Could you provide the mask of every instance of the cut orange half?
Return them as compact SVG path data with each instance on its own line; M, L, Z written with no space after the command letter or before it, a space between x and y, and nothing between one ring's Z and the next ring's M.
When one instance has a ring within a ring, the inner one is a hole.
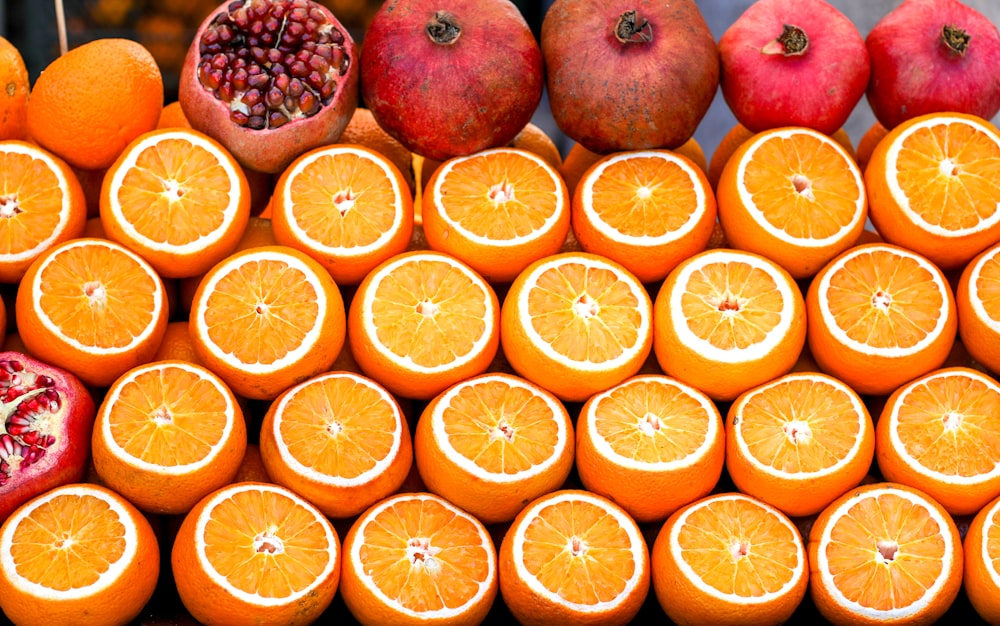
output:
M410 189L403 175L387 156L360 145L334 144L309 151L293 161L275 183L272 204L272 218L275 238L279 243L302 250L324 266L338 284L357 284L378 264L405 250L410 240L413 227L413 209Z
M1000 496L981 509L974 517L965 536L963 547L964 565L963 588L971 604L982 619L989 623L1000 623Z
M955 290L958 321L958 333L963 344L974 359L994 373L1000 373L1000 243L989 247L969 263L962 272Z

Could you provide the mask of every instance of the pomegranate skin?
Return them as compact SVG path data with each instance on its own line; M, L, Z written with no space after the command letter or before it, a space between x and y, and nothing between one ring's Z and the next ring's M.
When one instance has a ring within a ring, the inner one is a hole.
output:
M719 82L719 62L716 42L694 0L664 2L657 0L555 0L543 19L540 41L546 68L548 93L554 119L562 132L589 150L601 154L622 150L678 147L690 138L713 101Z
M82 382L68 371L52 366L19 352L0 352L0 392L4 405L0 418L0 524L24 502L57 486L83 481L90 453L92 432L96 414L96 408L92 395Z
M871 75L866 95L873 112L880 123L890 129L911 118L930 113L950 111L972 114L989 120L1000 111L1000 35L996 26L980 12L956 0L905 0L873 26L866 39L871 65ZM951 40L961 48L963 33L969 37L962 52L958 52L943 41L944 28L949 27Z
M525 19L510 0L387 0L374 16L365 35L361 63L361 97L381 127L411 151L429 159L442 160L508 144L531 119L540 102L544 86L544 70L541 51Z
M870 63L864 39L854 24L842 13L824 0L757 0L726 31L719 40L721 92L738 122L753 132L786 126L805 126L829 135L841 128L865 92L870 77Z
M273 174L282 172L293 159L310 149L336 142L345 129L357 106L360 72L358 59L359 51L348 31L327 7L310 0L307 4L313 9L321 12L327 21L343 34L344 40L341 45L348 61L345 73L336 80L337 86L331 102L321 106L318 112L308 117L295 117L282 126L257 130L232 122L230 104L217 98L214 92L203 84L199 76L198 65L201 58L200 43L203 36L220 14L226 13L235 2L225 1L204 19L190 45L179 77L178 98L185 116L193 128L212 137L224 145L245 168L259 172ZM277 0L246 0L246 4L257 3L264 5L271 5Z

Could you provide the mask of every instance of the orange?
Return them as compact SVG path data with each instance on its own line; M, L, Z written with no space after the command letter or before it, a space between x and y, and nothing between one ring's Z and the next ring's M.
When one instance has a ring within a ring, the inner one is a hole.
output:
M865 171L865 180L869 195L870 220L886 242L905 247L926 257L944 270L960 268L985 248L1000 240L1000 182L996 175L996 163L1000 155L1000 131L988 121L971 115L947 112L927 114L913 118L891 129L874 149Z
M841 254L823 268L812 281L806 295L809 349L822 370L845 382L861 394L878 395L891 393L900 385L942 365L951 350L957 331L957 316L953 294L942 272L922 255L893 245L875 243L856 246Z
M243 413L234 395L219 377L199 365L170 360L154 362L131 369L116 380L107 391L100 406L93 430L92 451L94 466L104 485L123 495L143 511L166 514L186 513L207 494L229 483L235 475L244 456L247 434Z
M500 549L500 589L504 603L519 623L528 626L552 624L627 624L637 615L647 596L650 583L650 561L647 547L639 526L623 509L602 496L580 490L559 490L534 500L517 516L504 535Z
M831 137L807 128L788 127L769 130L754 135L737 148L722 171L717 188L718 216L731 247L756 253L774 260L796 278L809 278L835 256L854 244L864 227L867 215L867 198L861 171L849 153Z
M584 401L595 393L612 387L638 372L652 350L652 303L643 285L622 265L594 254L566 252L546 257L528 266L511 285L501 309L501 340L503 351L513 369L522 376L547 389L564 401Z
M41 360L71 371L89 386L106 387L129 369L149 361L155 353L167 328L168 304L163 281L146 261L123 246L103 239L78 238L66 241L49 249L31 264L19 285L15 302L17 325L21 338L31 353Z
M200 623L226 625L245 623L248 615L261 624L303 624L315 622L332 602L339 584L342 558L339 538L332 523L310 503L283 487L261 483L243 482L224 487L203 498L184 518L174 540L171 553L171 568L179 597L187 610Z
M234 251L246 227L250 212L250 192L243 172L229 152L213 139L194 130L177 128L152 131L142 135L128 145L105 175L101 192L100 215L106 236L143 256L163 277L182 278L201 274Z
M375 268L357 288L348 313L348 334L351 352L363 372L389 389L393 394L412 399L430 399L453 384L485 371L496 354L499 343L499 306L496 294L484 279L464 263L448 255L433 251L412 251L398 255Z
M777 508L788 516L801 517L817 514L835 499L864 480L871 467L875 450L875 436L873 422L862 400L849 386L834 378L818 372L798 372L788 374L743 393L729 407L726 423L726 467L730 478L739 490Z
M205 275L193 297L189 319L191 336L199 359L239 395L252 399L272 400L287 388L330 367L344 344L346 333L345 309L340 289L322 266L302 252L283 246L260 246L237 252L216 265Z
M681 624L741 625L746 624L779 624L788 621L807 593L809 573L804 543L795 525L779 510L744 494L720 493L699 500L678 510L667 519L658 532L651 551L653 588L658 602L671 620Z
M30 89L30 81L28 71L20 51L6 38L0 37L0 84L3 90L0 94L0 140L18 139L22 140L28 138L27 121L27 107Z
M392 494L401 486L410 470L413 457L409 427L398 403L382 386L364 376L344 371L321 373L288 389L269 406L260 430L260 448L265 469L273 481L294 491L311 502L329 518L354 517L379 500Z
M190 335L189 324L187 319L168 322L164 335L155 354L151 360L155 361L168 360L178 360L194 364L201 364Z
M138 136L155 128L163 108L164 92L163 79L154 58L146 48L135 41L118 38L99 38L83 44L56 58L45 67L32 87L27 112L27 123L31 138L75 167L94 170L109 167L126 146Z
M87 216L86 200L81 185L71 168L63 161L42 148L17 140L0 141L0 218L0 283L17 283L23 276L31 262L45 251L62 242L83 235Z
M981 509L974 517L968 529L963 542L964 565L963 586L965 593L973 607L982 619L991 624L1000 623L1000 496Z
M900 387L887 399L876 427L876 457L881 474L885 479L917 488L933 498L952 515L973 515L1000 493L1000 384L988 375L966 367L950 367L935 370Z
M924 493L898 484L879 482L865 485L847 492L824 509L812 525L808 542L811 598L823 617L833 623L854 624L932 624L944 615L959 593L962 579L963 554L960 536L953 520L941 506Z
M975 360L994 373L1000 373L1000 255L1000 242L989 247L966 265L961 274L955 292L958 322L958 333L964 346Z
M55 488L25 503L6 520L0 530L0 609L14 623L21 625L79 624L100 626L132 623L153 595L160 571L160 554L155 533L148 520L123 497L103 487L89 484L71 484Z
M884 138L888 131L878 120L875 120L858 141L856 152L855 159L862 171L866 169L869 160L877 144Z
M572 471L574 459L574 438L572 421L565 407L549 392L517 376L503 373L487 373L459 382L431 400L419 416L414 433L414 454L417 468L426 488L467 511L486 524L509 522L518 514L527 502L561 487Z
M574 143L570 148L565 159L558 169L566 182L570 195L575 194L576 187L584 173L594 164L606 156L589 150L579 143ZM709 171L705 154L701 146L693 136L683 144L675 148L672 152L688 159L700 169L706 176Z
M698 254L682 262L665 279L654 301L654 353L663 372L702 391L716 400L730 400L749 389L790 371L798 359L805 342L806 332L803 297L792 277L777 264L764 257L748 252L719 248Z
M539 156L558 171L562 164L562 157L558 147L550 136L540 127L530 121L509 143L509 147L525 150Z
M312 150L294 160L276 181L272 197L271 217L275 241L299 249L318 261L339 284L357 284L378 264L405 250L411 237L413 226L413 211L411 193L399 169L385 156L371 149L356 145L334 144Z
M667 150L623 151L600 159L584 173L576 187L572 200L572 229L583 250L604 256L621 264L645 284L662 280L681 261L705 249L712 235L717 215L715 197L703 172L688 158Z
M594 395L581 407L576 424L576 468L581 483L587 490L611 499L639 523L661 522L678 508L709 494L719 481L724 466L725 436L722 418L716 405L703 393L669 377L656 374L634 376L607 390Z
M156 127L157 129L174 128L191 128L190 122L186 118L180 105L179 101L173 101L163 106Z
M401 173L412 197L416 187L413 168L413 153L379 126L370 110L364 107L359 106L355 110L351 118L337 142L343 144L353 144L360 145L379 153L391 161Z
M422 226L429 248L449 254L465 262L491 283L507 283L532 262L557 252L564 242L570 227L570 200L565 184L555 168L539 156L527 151L513 148L494 148L446 160L433 173L422 193Z
M480 624L486 618L497 595L497 557L493 542L485 526L474 517L438 496L427 493L401 493L382 500L361 514L349 529L343 543L344 561L340 593L352 616L362 625L373 626L385 624L430 626L437 625Z

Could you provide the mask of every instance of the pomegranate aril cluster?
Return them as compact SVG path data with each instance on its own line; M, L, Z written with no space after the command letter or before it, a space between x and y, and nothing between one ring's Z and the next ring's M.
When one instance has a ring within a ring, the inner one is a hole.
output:
M279 127L294 119L313 116L334 97L337 79L346 73L351 62L344 50L345 34L328 22L322 10L311 0L237 0L229 4L227 12L220 13L201 37L198 76L203 86L229 104L233 123L255 130Z
M0 430L0 486L4 485L18 468L27 467L42 458L46 449L55 443L55 438L51 432L49 418L60 410L61 400L54 380L47 376L25 372L22 364L16 361L5 360L0 362L0 398L2 402L2 426Z

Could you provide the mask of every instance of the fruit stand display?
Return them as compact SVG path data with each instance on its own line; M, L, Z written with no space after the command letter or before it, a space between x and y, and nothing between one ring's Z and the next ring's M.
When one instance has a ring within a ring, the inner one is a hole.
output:
M863 24L854 0L675 1L587 0L517 3L506 0L74 0L1 7L8 37L0 39L0 450L0 622L16 624L573 623L835 624L1000 621L1000 132L1000 9L974 0L907 0L870 4Z

